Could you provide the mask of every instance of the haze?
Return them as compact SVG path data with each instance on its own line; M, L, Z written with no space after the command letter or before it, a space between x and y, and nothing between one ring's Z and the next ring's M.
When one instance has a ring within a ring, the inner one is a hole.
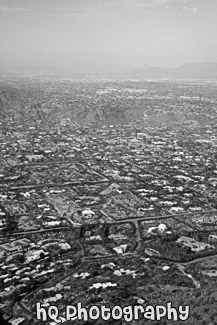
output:
M217 44L216 40L217 28L217 0L100 0L0 0L0 71L15 69L23 71L45 69L60 69L73 71L97 70L109 68L135 68L147 64L152 66L173 67L189 62L216 61L217 53Z

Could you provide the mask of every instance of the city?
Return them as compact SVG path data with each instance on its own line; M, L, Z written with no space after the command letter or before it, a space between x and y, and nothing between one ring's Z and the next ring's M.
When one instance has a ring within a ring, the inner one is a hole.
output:
M35 306L39 301L45 308L57 304L61 312L67 304L81 303L86 306L106 304L124 306L128 305L163 304L170 301L175 305L195 303L187 324L214 324L217 295L214 289L217 277L217 206L216 201L217 169L216 82L208 80L122 79L101 79L37 77L30 75L4 75L0 80L0 256L0 307L2 320L13 325L41 324L35 317ZM60 317L63 324L71 324L61 313ZM108 324L123 324L111 319ZM102 324L100 319L89 324ZM57 324L50 320L43 324ZM208 319L204 319L208 307ZM74 324L83 324L75 319ZM162 324L173 323L161 320ZM146 324L154 324L150 319Z

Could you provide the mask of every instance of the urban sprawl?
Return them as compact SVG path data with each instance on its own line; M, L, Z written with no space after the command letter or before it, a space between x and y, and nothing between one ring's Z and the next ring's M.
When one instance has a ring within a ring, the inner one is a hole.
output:
M67 325L72 323L64 318L65 306L80 303L87 308L93 305L119 306L140 305L166 305L169 300L175 306L190 305L190 314L187 324L214 324L217 320L216 310L217 296L215 289L217 278L217 102L216 82L208 81L182 80L178 81L162 80L111 80L107 79L93 80L66 78L54 78L10 75L1 77L0 82L0 324L25 325L36 324L55 325L54 321L48 319L44 322L36 319L36 303L44 307L58 306L62 323ZM99 319L88 324L125 324L124 319L103 321ZM166 318L161 320L161 324L173 324ZM74 324L87 324L79 320L73 320ZM145 320L139 319L134 324L143 324ZM146 319L144 323L151 324L155 323Z

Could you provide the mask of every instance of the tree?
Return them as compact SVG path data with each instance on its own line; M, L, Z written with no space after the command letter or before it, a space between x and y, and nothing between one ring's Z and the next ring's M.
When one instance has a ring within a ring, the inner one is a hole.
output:
M7 219L6 227L5 228L5 232L13 232L19 228L18 225L18 221L15 216L9 216Z

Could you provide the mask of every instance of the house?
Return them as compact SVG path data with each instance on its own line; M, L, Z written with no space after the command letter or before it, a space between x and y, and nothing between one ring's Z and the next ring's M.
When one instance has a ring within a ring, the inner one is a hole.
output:
M41 154L29 154L25 155L26 159L30 162L42 161L44 158L45 157Z
M185 236L181 236L176 242L181 244L181 245L185 247L189 247L193 252L197 252L201 251L205 249L212 249L216 248L212 245L205 243L196 241L194 238L190 238Z
M0 251L2 252L6 252L8 254L12 254L18 252L22 250L22 247L20 245L16 246L12 244L14 243L7 243L0 245Z
M151 248L146 248L144 252L149 256L160 256L160 253L158 251Z
M31 242L31 241L26 238L22 238L22 239L14 241L13 244L15 246L28 247Z
M10 320L9 321L10 324L15 325L20 325L24 323L25 321L26 320L22 317L17 317L19 318L13 318Z
M210 234L208 237L208 241L211 242L217 242L217 235Z
M104 247L100 245L93 245L91 250L90 251L91 254L94 255L108 255L108 253Z

